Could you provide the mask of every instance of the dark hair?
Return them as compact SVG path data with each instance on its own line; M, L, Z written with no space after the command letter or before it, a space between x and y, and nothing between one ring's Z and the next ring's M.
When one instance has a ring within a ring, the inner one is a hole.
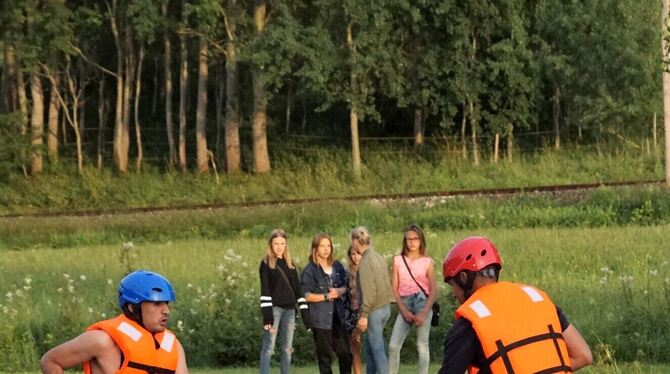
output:
M408 252L407 240L407 234L411 231L416 233L419 237L420 245L419 251L422 256L426 256L426 248L425 235L422 229L418 225L414 224L410 224L404 231L402 247L401 255L405 256Z

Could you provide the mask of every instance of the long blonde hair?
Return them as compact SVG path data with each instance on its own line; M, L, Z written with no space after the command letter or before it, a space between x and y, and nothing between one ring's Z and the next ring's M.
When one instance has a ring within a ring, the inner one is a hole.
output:
M284 230L278 228L273 230L270 234L267 242L266 253L263 258L263 262L267 264L271 269L276 269L277 258L272 249L272 239L279 237L284 238L287 242L286 248L284 252L283 257L286 262L289 269L294 269L294 265L290 254L287 235Z

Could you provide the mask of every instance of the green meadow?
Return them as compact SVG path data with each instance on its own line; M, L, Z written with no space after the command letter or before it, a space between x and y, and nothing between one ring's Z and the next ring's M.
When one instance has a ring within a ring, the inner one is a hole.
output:
M76 335L92 322L116 314L116 285L124 273L132 269L146 268L166 274L175 284L178 299L172 306L171 325L187 350L189 365L195 368L215 368L211 372L247 373L243 367L257 363L261 337L261 324L258 309L258 265L266 244L261 236L240 236L215 239L167 240L160 242L119 242L115 244L74 246L67 248L38 247L0 251L0 366L9 371L37 370L39 356L50 347ZM606 227L505 228L483 228L475 230L427 230L428 250L438 263L457 240L474 234L490 236L499 247L504 261L501 279L533 284L547 291L584 335L593 350L597 366L590 372L663 372L670 360L670 320L667 307L670 303L670 266L667 260L667 237L670 225L661 224L648 226L634 225ZM441 284L439 299L443 306L445 316L431 334L432 357L436 364L441 360L441 343L450 325L450 317L456 306L446 286ZM300 326L296 332L294 362L299 368L314 363L314 350L310 335ZM400 248L402 232L372 231L373 245L389 259ZM311 236L297 235L289 238L290 250L300 265L305 265ZM343 259L347 243L347 229L332 230L337 258ZM413 337L409 336L403 351L403 361L409 366L416 358Z

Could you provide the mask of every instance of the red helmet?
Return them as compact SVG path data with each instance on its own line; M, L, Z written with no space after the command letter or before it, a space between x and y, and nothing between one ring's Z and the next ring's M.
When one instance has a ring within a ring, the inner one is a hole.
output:
M464 270L477 271L481 270L491 265L498 265L499 269L502 268L500 256L496 247L488 238L482 237L469 237L462 240L452 247L443 262L443 277L445 282L459 273Z

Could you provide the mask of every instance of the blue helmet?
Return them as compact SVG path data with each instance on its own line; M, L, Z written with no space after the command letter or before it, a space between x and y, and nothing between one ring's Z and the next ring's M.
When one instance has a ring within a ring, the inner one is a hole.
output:
M120 281L118 302L121 309L128 303L134 304L138 304L145 301L161 301L170 302L175 300L175 294L172 286L168 280L160 274L154 272L143 270L130 273Z

